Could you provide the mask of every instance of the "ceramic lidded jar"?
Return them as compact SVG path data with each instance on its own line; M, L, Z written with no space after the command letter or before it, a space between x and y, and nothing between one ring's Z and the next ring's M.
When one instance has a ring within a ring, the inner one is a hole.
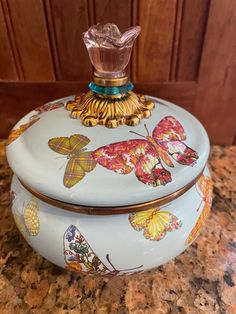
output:
M124 70L129 60L133 43L140 30L139 26L132 28L122 35L114 24L92 26L83 36L89 54L96 71L88 93L77 96L72 96L53 101L35 109L20 120L10 134L7 144L7 157L14 174L12 185L12 210L17 226L28 243L40 254L55 264L77 272L96 273L109 276L145 270L161 265L181 253L196 238L210 211L212 192L211 179L206 165L209 153L209 142L206 132L198 120L182 108L169 102L157 98L136 94L132 91L133 87L126 76Z

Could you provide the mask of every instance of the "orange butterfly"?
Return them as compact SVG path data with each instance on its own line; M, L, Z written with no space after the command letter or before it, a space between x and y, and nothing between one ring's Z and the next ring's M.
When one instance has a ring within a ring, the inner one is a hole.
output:
M18 138L23 133L30 127L40 119L40 118L36 116L32 116L30 121L24 124L20 125L17 129L13 129L10 133L6 143L6 145L8 145L10 144Z
M40 116L43 112L50 111L63 107L65 105L62 103L52 103L54 104L48 103L50 104L45 104L34 109L34 110L38 112L38 113L30 117L30 118L29 122L26 123L21 125L16 129L14 129L11 131L6 143L6 145L8 145L10 144L18 138L23 133L36 122L40 119Z
M188 245L196 239L200 232L200 231L208 217L210 213L211 206L212 200L212 181L210 177L202 175L199 179L197 183L197 185L201 193L198 192L200 195L202 199L198 208L197 209L198 212L203 202L204 206L196 224L192 230L191 231L188 237L185 242L186 245Z
M208 207L207 206L210 208L211 207L212 199L212 192L213 190L211 177L202 175L199 179L197 183L197 185L200 191L200 193L198 192L202 198L201 202L197 210L197 212L200 208L203 202L205 203L204 207Z
M34 109L34 110L39 112L39 114L45 112L51 111L56 109L64 107L64 104L62 103L49 103L45 104Z

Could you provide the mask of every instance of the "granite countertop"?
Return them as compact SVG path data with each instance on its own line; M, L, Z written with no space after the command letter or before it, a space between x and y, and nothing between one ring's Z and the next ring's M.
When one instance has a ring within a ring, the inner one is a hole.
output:
M20 235L15 226L9 207L9 189L12 172L7 165L4 153L4 141L0 141L0 314L43 313L69 313L73 314L82 313L99 313L153 313L181 313L200 314L223 313L236 314L236 206L236 147L227 147L213 146L210 161L214 185L214 198L212 212L207 224L198 239L182 254L172 261L156 269L142 273L129 276L115 277L109 280L101 277L90 277L82 275L75 275L56 266L47 261L32 250Z

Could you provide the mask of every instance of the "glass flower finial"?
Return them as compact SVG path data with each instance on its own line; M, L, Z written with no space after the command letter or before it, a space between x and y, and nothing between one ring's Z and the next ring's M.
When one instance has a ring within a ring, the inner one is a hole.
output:
M117 78L125 76L125 69L129 62L133 45L136 38L139 34L141 30L141 26L136 26L129 28L123 35L115 24L108 23L104 25L98 24L93 26L88 29L83 35L83 39L88 51L91 62L96 70L95 73L96 76L106 78Z
M95 69L93 80L89 85L89 92L76 96L73 101L68 101L65 108L71 112L70 117L82 120L83 125L88 126L104 125L109 128L115 128L121 125L135 126L139 124L142 119L146 119L150 117L151 111L154 107L154 103L143 95L133 92L133 85L124 71L129 62L133 45L136 38L139 34L141 30L140 26L135 26L130 28L122 34L115 24L108 23L104 25L98 24L91 27L83 34L83 39L89 54L90 60Z

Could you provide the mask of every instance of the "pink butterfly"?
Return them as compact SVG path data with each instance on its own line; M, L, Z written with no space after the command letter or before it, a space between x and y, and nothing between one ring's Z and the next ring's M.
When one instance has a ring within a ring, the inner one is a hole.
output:
M144 136L132 131L129 132L139 135L145 139L134 139L110 144L97 149L92 153L92 157L101 165L106 168L121 174L128 174L135 169L135 174L138 179L145 184L156 186L164 185L171 182L171 173L163 167L162 162L163 162L170 167L175 167L170 157L171 157L179 163L183 165L194 165L198 157L198 153L182 142L186 137L183 127L173 116L167 116L159 122L153 131L152 136L151 137L145 125L148 135Z

